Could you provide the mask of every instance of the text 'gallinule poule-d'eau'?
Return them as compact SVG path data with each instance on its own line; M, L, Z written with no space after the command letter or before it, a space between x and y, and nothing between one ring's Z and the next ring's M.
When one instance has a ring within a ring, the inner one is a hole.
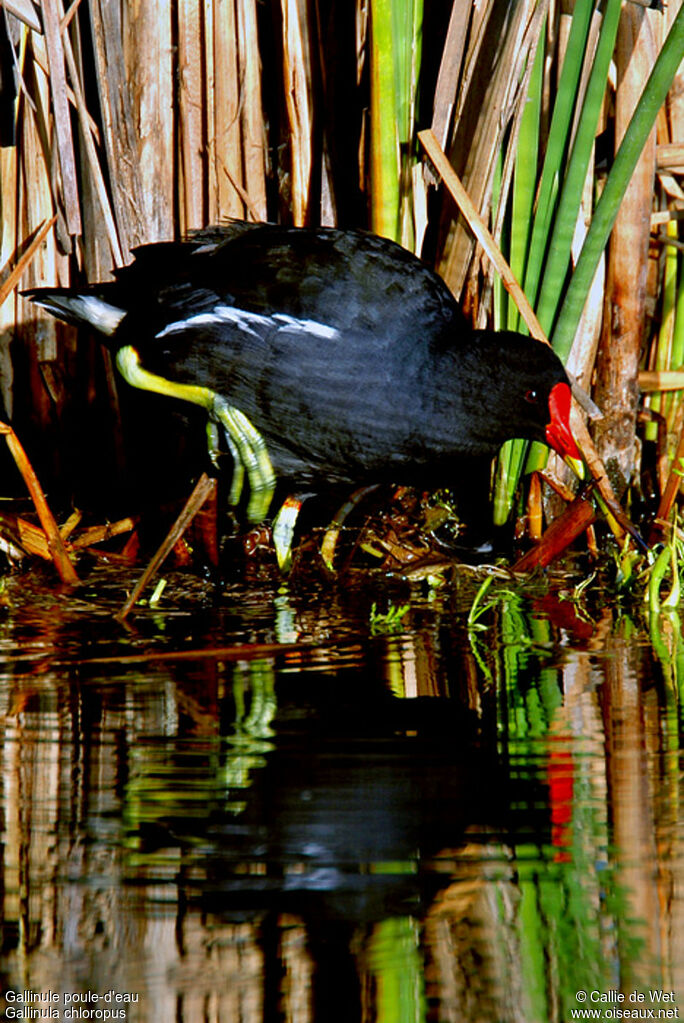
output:
M210 450L218 451L217 425L222 425L234 463L231 501L238 503L246 471L250 487L247 517L255 523L267 515L277 475L313 490L322 480L360 485L384 480L435 488L449 484L455 468L468 456L493 456L504 441L517 437L546 442L563 456L580 457L569 427L571 391L563 365L549 347L526 336L509 332L472 331L444 282L420 260L393 242L364 232L233 223L203 233L187 241L154 243L135 249L133 263L115 272L115 280L82 288L40 288L27 294L59 318L100 331L116 350L119 369L131 385L202 405L210 417Z

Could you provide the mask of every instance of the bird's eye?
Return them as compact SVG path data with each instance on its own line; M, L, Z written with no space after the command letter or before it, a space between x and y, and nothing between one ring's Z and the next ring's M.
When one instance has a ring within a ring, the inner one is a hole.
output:
M532 389L528 389L525 394L525 400L533 404L537 402L538 398L537 390Z

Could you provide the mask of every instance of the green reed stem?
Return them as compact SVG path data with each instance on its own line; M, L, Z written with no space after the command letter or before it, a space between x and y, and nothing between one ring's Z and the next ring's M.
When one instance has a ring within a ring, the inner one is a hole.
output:
M676 16L646 84L614 161L601 196L597 204L591 224L558 316L553 336L554 348L562 359L567 359L600 257L605 248L623 197L641 153L678 68L684 57L684 8L680 8Z
M539 187L539 194L533 228L528 261L524 278L524 290L530 302L534 305L536 300L559 190L563 164L569 143L572 118L586 47L594 0L579 0L575 5L564 59L556 95Z
M551 331L562 293L571 257L571 247L590 160L616 38L621 9L621 0L607 0L595 56L559 201L558 208L550 240L536 313L548 337Z

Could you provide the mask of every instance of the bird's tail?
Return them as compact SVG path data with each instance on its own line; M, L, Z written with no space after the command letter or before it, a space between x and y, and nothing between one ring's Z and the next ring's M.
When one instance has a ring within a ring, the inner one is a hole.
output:
M88 326L107 336L113 335L124 317L126 311L105 300L93 292L82 291L66 288L36 288L22 292L30 300L49 311L52 315L69 323L79 326Z

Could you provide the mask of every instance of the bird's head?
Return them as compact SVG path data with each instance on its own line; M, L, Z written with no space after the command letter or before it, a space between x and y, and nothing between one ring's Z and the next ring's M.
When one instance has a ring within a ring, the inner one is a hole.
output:
M581 456L570 428L570 414L572 399L570 383L562 363L550 347L528 336L512 332L476 331L470 357L472 375L478 372L487 376L486 386L473 386L471 401L479 400L479 417L486 416L485 429L499 441L516 438L544 441L561 456L579 460Z

